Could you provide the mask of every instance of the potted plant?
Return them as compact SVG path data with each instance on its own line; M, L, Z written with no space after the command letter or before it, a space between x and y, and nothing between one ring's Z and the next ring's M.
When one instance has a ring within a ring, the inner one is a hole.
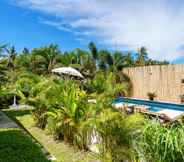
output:
M180 95L180 99L181 103L184 103L184 94L182 95Z
M153 101L155 97L156 97L158 96L154 93L156 92L148 92L147 95L149 99L149 100Z

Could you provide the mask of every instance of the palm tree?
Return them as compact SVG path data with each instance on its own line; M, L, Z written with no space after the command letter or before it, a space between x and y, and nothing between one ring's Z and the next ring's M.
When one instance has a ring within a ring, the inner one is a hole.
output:
M124 58L121 52L117 51L115 51L112 56L113 58L113 67L114 71L118 71L122 69L124 64Z
M140 47L142 48L138 49L138 56L136 61L136 65L141 66L147 65L146 64L146 60L147 62L148 56L147 49L144 47Z
M31 57L32 57L31 54L27 48L24 48L22 52L20 53L22 54L17 55L16 60L16 67L17 67L21 70L31 71L31 64L32 66Z
M10 47L6 47L5 49L8 55L8 62L7 67L10 69L14 70L15 66L14 60L15 62L16 54L17 54L14 46L8 46Z
M111 55L111 53L106 50L102 50L100 51L99 52L99 68L103 69L101 70L106 70L111 68L113 65L114 64L113 59Z
M60 53L60 51L58 45L50 44L52 45L42 47L40 48L33 49L32 54L36 60L35 61L37 60L39 62L40 59L43 68L45 68L45 70L47 73L51 73L52 68L53 69L57 62L56 62L58 57ZM44 72L44 69L43 70Z
M7 70L4 65L2 61L0 59L0 89L2 85L7 81L7 77L6 70ZM0 58L5 56L3 54L3 53L6 47L6 45L0 45Z
M8 70L3 66L5 65L0 65L0 90L3 84L4 85L7 81L8 79L6 71Z
M4 45L0 45L0 57L4 57L6 55L3 55L4 50L6 49L7 45L6 44Z
M124 67L129 67L134 66L134 58L133 58L131 53L129 51L127 54L123 56L124 58Z
M92 42L90 42L88 46L90 51L91 51L91 53L92 57L95 62L96 66L96 69L98 69L98 63L97 62L99 57L98 56L98 51L96 45Z
M24 48L22 52L22 54L29 55L30 53L29 49L25 47Z

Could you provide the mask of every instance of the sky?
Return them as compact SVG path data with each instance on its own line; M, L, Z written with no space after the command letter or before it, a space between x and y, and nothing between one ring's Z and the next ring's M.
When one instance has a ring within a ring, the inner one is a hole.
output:
M76 47L86 49L90 41L95 42L99 48L125 51L129 50L133 51L143 46L147 48L149 55L152 59L167 60L173 63L184 63L184 1L182 0L0 0L0 43L9 43L15 46L19 52L21 50L25 47L30 48L38 47L52 43L58 43L63 51L78 48Z

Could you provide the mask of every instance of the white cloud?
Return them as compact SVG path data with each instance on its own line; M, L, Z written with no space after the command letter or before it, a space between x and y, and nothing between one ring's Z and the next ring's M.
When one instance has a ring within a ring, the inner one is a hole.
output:
M48 20L40 19L40 23L41 23L51 26L55 27L59 30L65 31L68 32L72 32L71 28L69 26L68 28L66 24L62 22L52 21Z
M126 46L131 49L136 49L141 46L145 46L147 47L151 57L157 59L166 59L171 61L181 57L184 51L179 47L183 45L184 39L184 25L182 22L184 18L184 2L181 0L173 0L175 1L167 0L118 0L15 0L17 5L39 11L55 16L60 20L56 22L48 21L43 22L49 25L54 26L59 29L69 31L74 31L74 35L77 35L77 33L81 36L88 37L92 36L98 38L99 42L102 42L110 47L112 47L116 45L122 47ZM66 22L62 23L63 18Z

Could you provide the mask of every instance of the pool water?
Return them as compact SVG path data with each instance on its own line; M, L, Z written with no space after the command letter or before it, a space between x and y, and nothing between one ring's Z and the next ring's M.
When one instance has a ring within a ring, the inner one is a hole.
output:
M179 111L183 111L184 113L184 105L180 104L170 103L160 102L154 101L142 100L138 99L124 98L118 98L114 100L113 103L113 104L120 103L128 103L132 104L143 105L148 106L150 111L153 112L157 112L163 109L169 109Z

